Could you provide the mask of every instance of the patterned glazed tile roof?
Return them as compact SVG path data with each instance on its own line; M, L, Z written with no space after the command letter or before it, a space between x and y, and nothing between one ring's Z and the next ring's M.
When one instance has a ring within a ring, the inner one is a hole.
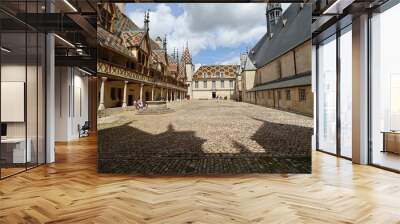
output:
M145 37L146 36L146 32L143 30L134 30L132 31L122 31L121 34L121 38L122 38L125 45L125 47L132 47L139 46Z
M182 55L181 61L185 64L192 64L192 59L188 48L187 46L184 50L183 54Z
M179 72L178 77L185 78L186 78L186 72L185 65L181 60L181 63L179 63Z
M209 65L205 66L202 66L197 70L193 76L193 79L203 79L218 78L222 78L222 77L219 76L219 74L223 74L223 78L230 78L235 78L236 77L239 66L240 65ZM206 77L203 76L206 75Z
M177 71L178 73L178 65L176 64L169 64L169 68L168 66L170 72L176 73Z
M133 57L133 55L130 50L127 49L122 43L122 39L117 36L110 33L99 26L97 29L97 40L99 45L103 47L108 48L115 51L119 52L126 55L126 56Z
M165 51L161 49L155 49L157 50L153 50L152 52L154 56L155 57L157 58L157 62L159 62L165 65L167 64L166 60L165 59Z

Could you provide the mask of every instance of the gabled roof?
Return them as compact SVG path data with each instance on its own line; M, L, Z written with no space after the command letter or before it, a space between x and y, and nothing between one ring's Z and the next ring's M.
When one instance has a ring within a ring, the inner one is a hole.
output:
M272 25L271 30L274 36L269 37L267 33L264 35L252 49L249 54L249 56L256 68L259 68L271 62L280 56L299 45L311 39L311 27L310 25L312 21L312 8L311 4L291 4L287 10L283 14L278 23Z
M132 30L130 31L122 31L121 33L121 37L124 41L125 47L133 47L140 46L140 45L145 37L146 35L146 31L142 30Z
M165 65L167 64L167 62L165 58L165 51L161 49L154 49L156 50L152 50L153 56L157 58L157 61Z
M243 70L246 71L251 71L256 70L256 68L250 59L248 55L249 54L246 54L245 63L244 61L244 66Z
M156 49L161 49L161 45L160 47L159 44L155 43L157 42L152 39L150 39L150 45L153 50Z
M130 50L127 49L122 43L122 39L117 36L110 33L102 28L103 27L98 26L97 29L97 41L100 46L111 49L117 52L119 52L126 55L126 56L133 57L133 55Z

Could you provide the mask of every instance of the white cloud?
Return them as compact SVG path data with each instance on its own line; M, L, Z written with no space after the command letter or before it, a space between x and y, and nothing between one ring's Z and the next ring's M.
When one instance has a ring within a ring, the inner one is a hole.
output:
M255 3L248 3L244 4L240 3L221 4L215 3L213 4L178 4L184 12L179 15L174 15L171 6L166 4L158 4L155 10L150 12L150 23L149 25L151 37L155 39L158 36L163 37L167 34L168 49L171 53L175 47L181 52L187 41L193 57L202 50L215 49L222 47L229 48L235 48L242 44L253 44L266 32L265 11L265 4ZM143 26L144 9L138 9L127 13L130 18L139 26Z
M236 65L240 64L240 55L235 55L220 61L217 61L216 64L228 65L229 64L238 64Z

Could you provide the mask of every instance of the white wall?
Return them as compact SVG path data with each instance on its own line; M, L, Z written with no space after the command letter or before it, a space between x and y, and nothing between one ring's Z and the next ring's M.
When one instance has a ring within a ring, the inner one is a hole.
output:
M75 68L69 67L56 67L55 98L55 124L56 128L55 137L55 141L67 141L79 138L78 125L83 125L85 121L88 121L88 78L84 76L84 74Z

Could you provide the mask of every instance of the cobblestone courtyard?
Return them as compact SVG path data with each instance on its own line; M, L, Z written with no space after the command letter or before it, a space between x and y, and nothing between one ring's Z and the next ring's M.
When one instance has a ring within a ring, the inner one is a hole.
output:
M263 173L305 173L310 172L311 162L311 140L313 119L304 116L245 103L229 101L199 100L176 102L167 105L175 112L166 114L152 115L140 115L133 111L115 112L106 117L99 118L99 134L98 138L99 146L99 171L106 172L129 173L135 175L205 175L228 174Z

